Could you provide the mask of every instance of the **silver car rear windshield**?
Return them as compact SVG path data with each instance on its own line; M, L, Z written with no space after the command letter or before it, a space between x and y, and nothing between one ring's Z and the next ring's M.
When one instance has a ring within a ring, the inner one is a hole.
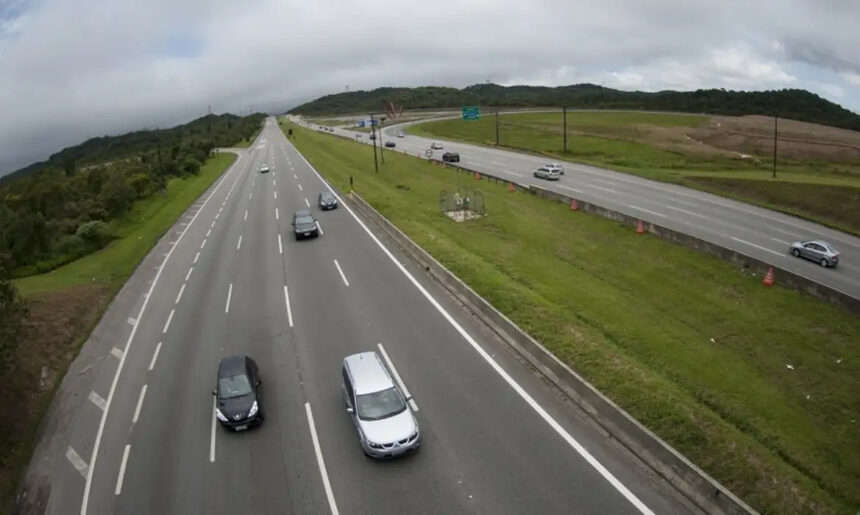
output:
M393 387L388 389L377 392L357 396L356 400L358 417L363 420L380 420L392 416L401 412L406 409L406 404L401 394L396 388Z

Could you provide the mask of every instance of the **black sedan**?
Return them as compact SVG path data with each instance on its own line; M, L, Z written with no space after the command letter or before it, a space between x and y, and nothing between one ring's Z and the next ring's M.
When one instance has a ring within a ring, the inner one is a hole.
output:
M386 141L384 145L389 148L393 148L396 146L394 141Z
M245 430L261 423L264 419L261 403L260 390L261 380L257 365L249 356L231 356L221 360L218 367L216 388L213 392L216 399L216 417L224 428L235 431Z
M329 191L324 191L319 194L318 201L319 207L323 210L336 209L338 206L337 198Z
M297 240L310 237L315 237L319 236L319 230L314 218L308 210L299 210L294 213L292 222L295 238Z
M445 162L458 162L460 161L460 157L458 153L454 152L445 152L442 156L442 161Z

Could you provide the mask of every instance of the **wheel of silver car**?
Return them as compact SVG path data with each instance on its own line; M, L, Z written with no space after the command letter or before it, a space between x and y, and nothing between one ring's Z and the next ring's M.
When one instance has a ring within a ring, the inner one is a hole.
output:
M794 248L791 252L795 257L800 257L800 253L799 249Z
M825 268L829 266L828 261L824 258L822 258L819 263L822 267L826 267Z

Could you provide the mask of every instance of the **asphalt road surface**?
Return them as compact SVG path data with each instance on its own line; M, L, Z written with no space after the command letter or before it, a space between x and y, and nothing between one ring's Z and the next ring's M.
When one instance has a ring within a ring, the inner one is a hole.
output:
M27 477L27 500L51 513L125 514L252 513L542 513L684 513L696 511L680 495L551 388L383 238L367 228L345 207L323 213L315 206L316 195L327 186L270 120L256 141L154 249L124 287L72 365L56 397ZM378 463L363 456L340 394L340 363L348 353L384 349L415 401L424 444L419 452L401 459ZM231 354L249 354L260 364L266 420L258 429L229 434L215 424L212 393L218 359ZM292 211L310 207L324 234L314 240L294 241L290 225ZM269 174L258 173L261 162L272 167Z
M460 166L524 185L532 184L694 236L753 257L805 277L856 298L860 298L860 238L785 214L680 186L659 182L605 169L476 145L407 135L402 138L396 137L398 132L418 121L384 127L382 141L396 141L395 150L426 158L426 152L433 141L442 143L445 149L433 151L431 158L439 161L444 152L451 151L460 153ZM835 268L823 268L816 263L792 256L788 251L791 241L818 239L830 242L840 253L840 264ZM532 173L537 167L549 162L563 163L565 174L557 181L547 181L533 177ZM354 138L356 133L347 129L335 128L336 133ZM368 134L362 134L359 140L369 144Z

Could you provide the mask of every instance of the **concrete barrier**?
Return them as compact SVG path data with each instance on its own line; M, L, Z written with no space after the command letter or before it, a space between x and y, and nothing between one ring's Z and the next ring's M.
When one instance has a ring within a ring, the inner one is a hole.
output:
M347 200L361 217L378 226L434 279L441 284L501 338L612 435L705 512L712 513L743 514L757 513L753 509L641 424L566 365L442 265L355 193L347 194Z

